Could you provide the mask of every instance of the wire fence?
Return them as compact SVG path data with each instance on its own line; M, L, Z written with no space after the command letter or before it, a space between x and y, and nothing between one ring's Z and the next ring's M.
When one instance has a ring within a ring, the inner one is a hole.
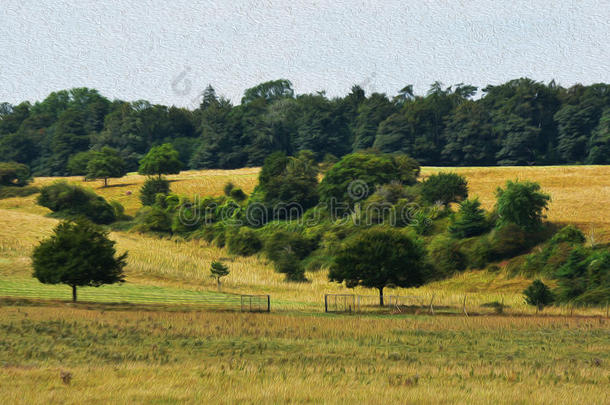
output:
M437 296L436 294L417 296L384 295L382 306L379 295L339 294L324 294L324 311L328 313L364 313L368 312L424 314L435 315L439 314L448 315L474 316L481 315L533 315L541 313L538 308L514 302L514 296L506 297L500 294L493 296L487 296L485 300L475 294L469 294L446 296ZM543 313L551 315L578 316L582 315L591 316L603 316L608 317L610 313L610 304L600 307L586 307L572 303L567 303L544 309Z

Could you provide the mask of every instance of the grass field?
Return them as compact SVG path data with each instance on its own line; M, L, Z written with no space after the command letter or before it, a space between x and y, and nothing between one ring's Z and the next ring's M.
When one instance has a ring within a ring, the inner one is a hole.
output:
M262 257L231 257L227 252L200 241L188 241L113 231L119 252L129 251L125 285L78 289L83 303L72 304L60 300L71 297L68 286L44 286L31 278L30 252L40 239L48 235L57 221L45 216L49 211L36 205L34 196L0 200L0 298L0 315L0 382L4 403L73 403L134 402L171 403L179 402L262 403L294 402L433 403L608 403L607 387L610 382L610 329L605 308L592 309L550 308L541 317L524 304L521 292L531 280L507 277L505 272L472 271L417 289L387 289L385 293L411 297L414 304L434 302L437 307L460 308L465 297L470 316L408 314L326 315L322 308L322 294L354 292L327 280L325 271L307 273L308 283L286 283ZM596 242L610 242L610 217L605 214L610 196L610 167L423 168L423 177L438 171L453 170L468 177L471 195L478 195L487 209L493 205L495 188L510 178L537 180L553 199L548 216L552 221L579 225ZM171 177L173 190L181 194L219 195L228 180L250 193L256 182L258 168L231 171L189 171ZM264 294L272 294L272 314L248 314L203 310L195 305L202 300L235 299L236 294ZM111 187L101 189L101 182L84 183L106 198L120 201L131 215L139 208L138 190L145 178L135 174L111 181ZM231 271L220 294L208 273L210 262L225 257ZM486 302L502 301L509 308L499 317L488 309L484 316L475 316ZM66 385L59 376L63 370L72 373L72 382ZM46 185L56 179L36 178L35 185ZM358 288L354 293L375 295L374 291Z
M5 403L293 403L537 403L542 404L607 403L607 388L610 381L608 323L599 319L532 317L399 317L309 316L301 314L247 314L236 313L140 311L115 311L103 306L85 309L70 304L56 307L5 306L0 308L0 384ZM61 374L71 373L70 384L63 382Z

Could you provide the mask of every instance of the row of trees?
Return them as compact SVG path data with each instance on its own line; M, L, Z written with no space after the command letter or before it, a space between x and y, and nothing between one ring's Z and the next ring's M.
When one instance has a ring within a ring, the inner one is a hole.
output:
M483 87L480 99L474 99L478 88L462 84L446 87L436 81L425 95L414 95L411 86L406 86L394 98L380 93L367 94L357 85L345 97L329 98L323 93L295 95L290 82L286 80L268 81L245 91L241 104L235 106L208 86L202 95L200 106L194 110L150 104L146 101L125 102L120 100L110 101L93 89L79 88L55 92L42 101L34 103L0 104L0 155L4 161L13 161L29 165L36 175L66 175L84 171L79 153L93 151L104 153L104 148L113 148L123 160L126 171L137 171L139 160L154 146L169 142L177 150L185 168L232 168L261 165L266 157L277 150L292 156L303 150L311 150L316 161L331 160L355 151L374 148L382 152L399 152L416 157L424 165L516 165L581 163L610 164L610 84L578 85L566 89L553 82L546 84L521 77L500 85Z

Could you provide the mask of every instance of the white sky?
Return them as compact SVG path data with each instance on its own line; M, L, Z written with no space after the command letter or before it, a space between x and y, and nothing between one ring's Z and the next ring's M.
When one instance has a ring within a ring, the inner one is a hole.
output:
M107 97L127 100L146 99L156 103L193 107L198 93L210 82L218 92L238 102L245 89L266 80L288 78L298 93L326 90L329 96L345 95L353 84L360 84L367 92L378 91L393 95L406 84L414 84L416 93L424 93L432 82L439 80L447 85L462 82L480 86L500 83L523 76L546 82L554 79L564 86L580 83L610 82L610 0L560 1L425 1L393 0L363 1L329 0L188 1L126 0L113 2L98 0L62 1L0 0L0 101L17 102L40 100L52 91L81 86L96 88Z

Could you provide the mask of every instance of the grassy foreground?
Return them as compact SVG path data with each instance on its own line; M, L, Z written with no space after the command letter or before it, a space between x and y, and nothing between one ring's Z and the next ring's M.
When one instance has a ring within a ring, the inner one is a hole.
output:
M547 317L403 317L307 316L300 314L260 314L146 311L114 311L104 307L85 309L78 305L65 304L52 307L6 306L0 307L0 385L5 403L266 403L342 403L356 401L363 403L605 403L610 379L610 330L608 322L602 319ZM71 382L63 382L68 372Z

